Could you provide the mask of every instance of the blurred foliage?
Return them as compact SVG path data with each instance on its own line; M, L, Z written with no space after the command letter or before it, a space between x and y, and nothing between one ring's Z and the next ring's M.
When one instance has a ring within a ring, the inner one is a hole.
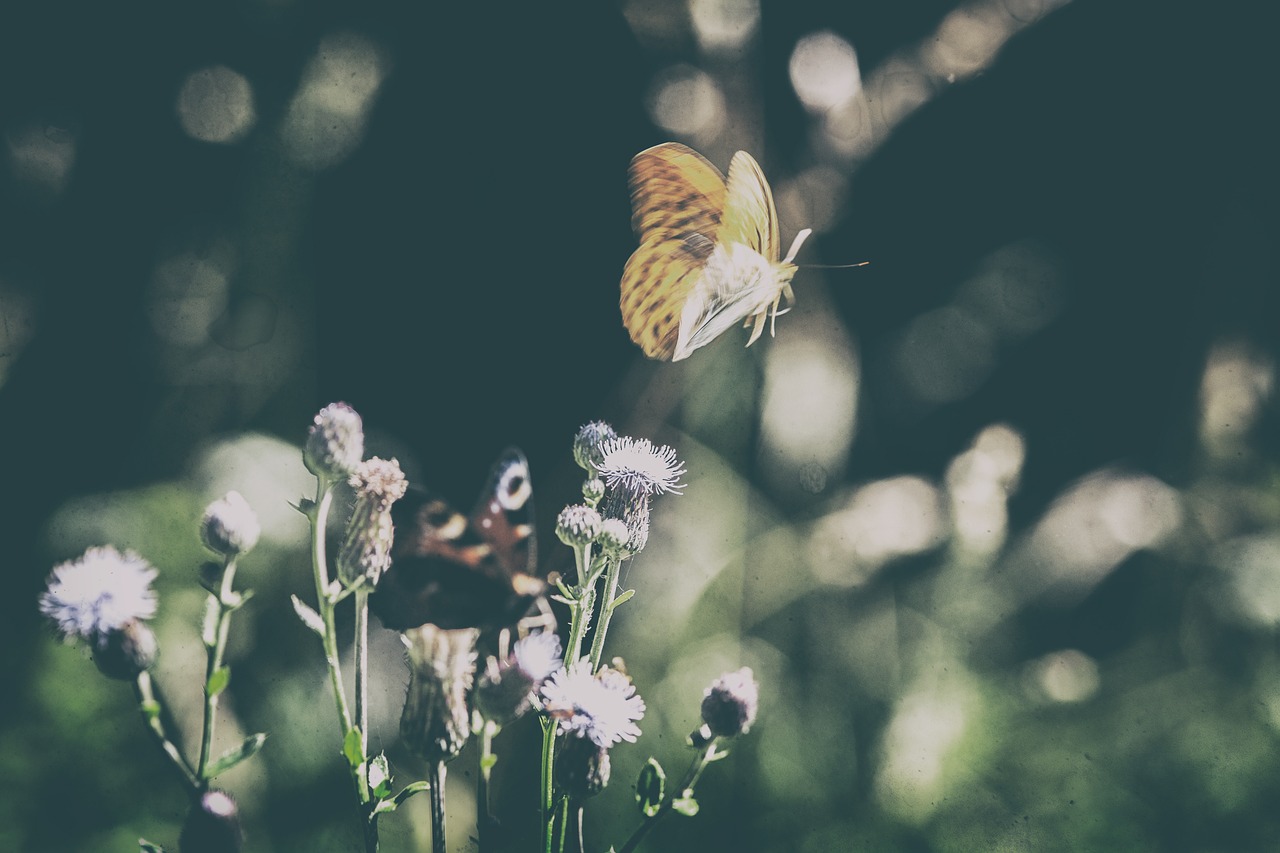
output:
M48 568L96 543L136 549L159 568L160 684L187 745L198 740L201 672L198 517L207 501L237 488L262 518L265 537L238 575L256 593L232 631L225 747L253 730L271 734L263 752L218 781L240 801L253 851L354 850L361 844L317 647L288 604L310 588L303 519L287 506L310 490L298 446L318 406L344 398L364 415L371 447L465 505L501 447L518 442L533 462L545 570L569 568L549 522L579 486L568 445L579 423L604 416L623 432L671 443L689 465L687 493L658 502L650 544L622 578L638 590L609 633L648 705L641 742L614 750L612 786L587 811L592 850L616 843L638 821L629 786L650 754L678 777L704 686L723 671L751 665L763 690L756 727L704 775L697 818L668 818L645 842L648 850L1269 850L1280 830L1271 807L1280 794L1280 483L1275 425L1277 172L1271 25L1261 8L1195 9L1134 2L881 4L677 2L473 8L247 1L210 9L13 3L0 13L0 444L10 583L0 624L6 701L0 704L0 850L133 850L139 836L172 845L186 810L178 785L146 736L127 688L99 677L82 649L56 644L34 610ZM759 156L777 194L785 239L806 224L818 232L801 263L873 261L862 271L800 271L797 308L750 351L731 333L680 365L643 364L618 323L616 281L631 246L625 180L627 158L664 137L685 139L723 167L737 147ZM389 751L398 785L424 772L395 743L406 673L397 636L376 636L372 745ZM494 793L509 823L535 822L536 728L526 720L500 735ZM450 769L451 849L467 849L477 760L471 748ZM382 822L385 850L422 849L429 835L425 797Z

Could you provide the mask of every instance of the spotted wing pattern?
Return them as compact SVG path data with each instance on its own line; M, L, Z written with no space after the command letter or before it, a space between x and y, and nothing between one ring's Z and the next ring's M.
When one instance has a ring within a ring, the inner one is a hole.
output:
M403 631L429 622L445 629L506 626L520 619L547 585L533 574L535 548L529 468L525 457L517 450L507 450L496 464L477 505L469 517L457 512L443 498L416 487L392 507L394 534L391 563L370 599L370 606L386 627Z

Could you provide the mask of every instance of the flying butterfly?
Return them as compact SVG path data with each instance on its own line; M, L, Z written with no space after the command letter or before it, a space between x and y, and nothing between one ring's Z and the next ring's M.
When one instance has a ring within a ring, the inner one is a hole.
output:
M641 152L632 159L629 170L633 226L641 243L627 261L622 278L620 304L623 321L633 341L651 358L678 362L740 321L753 328L747 346L759 338L768 319L772 335L775 318L795 301L790 282L796 268L792 261L811 229L799 231L786 257L780 261L780 235L778 217L771 190L755 158L740 150L731 159L727 181L716 167L689 147L669 141Z
M404 631L430 622L443 629L504 627L518 621L546 590L546 583L533 574L535 547L529 466L522 452L511 448L499 458L478 503L468 518L455 510L443 499L416 486L392 506L393 538L391 565L380 579L368 604L386 627Z

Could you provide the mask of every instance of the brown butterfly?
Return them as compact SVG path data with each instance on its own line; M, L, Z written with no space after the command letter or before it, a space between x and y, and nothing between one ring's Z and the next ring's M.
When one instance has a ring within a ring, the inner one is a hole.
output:
M528 462L520 451L509 448L496 463L486 487L470 517L463 516L440 497L416 487L392 506L393 533L392 562L369 599L370 606L387 628L404 631L430 622L443 629L503 627L515 623L546 590L545 582L533 575L535 546Z
M792 261L811 229L798 233L786 258L781 260L778 216L769 186L755 158L741 150L731 160L727 181L715 166L687 146L668 142L638 153L630 163L629 178L633 210L632 223L641 244L628 260L622 277L620 305L623 321L632 339L651 358L678 362L740 321L754 328L746 345L756 342L769 318L771 334L781 301L795 301L790 282L796 268Z

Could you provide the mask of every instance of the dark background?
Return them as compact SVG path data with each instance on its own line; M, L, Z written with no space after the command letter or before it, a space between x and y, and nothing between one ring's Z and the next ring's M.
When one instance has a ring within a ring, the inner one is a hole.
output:
M730 371L700 391L694 362L735 355L736 342L679 365L645 364L618 322L616 279L632 248L625 171L632 154L667 137L643 108L651 75L672 60L698 61L690 39L654 50L609 3L545 4L8 4L0 15L0 131L10 143L31 126L75 146L67 185L55 192L0 167L0 284L8 333L0 395L0 440L7 585L0 630L7 701L0 705L4 826L14 850L126 849L130 833L173 844L183 803L133 717L127 692L55 642L33 606L51 565L99 542L52 520L78 497L116 494L136 510L199 516L201 497L165 502L165 484L189 484L194 458L212 443L253 431L297 444L318 407L343 399L363 414L373 450L397 453L410 472L466 504L503 446L523 446L538 482L544 568L568 564L548 525L578 488L568 443L579 424L596 417L675 446L688 433L751 483L762 484L750 447L757 437L691 425L684 412L741 377ZM767 642L792 675L759 729L793 727L788 749L850 749L850 765L790 799L760 780L777 771L767 747L749 745L707 775L704 814L655 834L651 849L1015 849L1262 850L1273 837L1279 695L1273 626L1241 619L1217 604L1234 539L1277 533L1275 409L1263 387L1256 425L1225 453L1207 447L1198 424L1202 373L1215 343L1236 342L1268 373L1277 356L1275 22L1263 5L1075 1L1013 36L985 70L931 98L859 166L847 205L807 251L809 262L873 261L868 268L827 278L831 311L858 344L862 368L857 437L828 491L906 472L936 479L983 426L1009 423L1029 449L1010 512L1012 536L1031 530L1074 481L1107 465L1152 475L1176 489L1187 508L1173 546L1134 553L1082 599L1011 607L968 659L985 701L957 779L947 802L914 819L887 807L876 790L878 742L894 714L894 696L869 696L829 659L832 637L885 591L921 610L948 558L932 551L889 566L865 592L808 587L769 621L741 628L744 643ZM892 359L906 325L941 304L998 248L1030 239L1052 248L1063 306L1049 325L997 351L990 373L970 394L938 404L909 399ZM797 38L827 28L855 44L864 80L893 52L928 39L954 3L766 3L748 68L759 95L760 139L739 141L730 125L717 145L765 144L765 171L782 177L803 165L809 124L785 71ZM317 43L332 32L358 33L382 50L387 68L357 148L321 171L291 161L276 133ZM278 768L246 788L253 849L316 849L317 825L339 827L330 849L356 849L338 764ZM246 725L261 727L292 656L319 656L288 613L288 588L266 559L299 560L282 545L244 575L262 599L233 692ZM174 251L213 252L235 247L225 306L204 344L176 353L148 321L155 265ZM186 74L222 63L252 82L258 123L235 145L204 144L184 134L172 106ZM1010 698L1026 662L1060 647L1084 650L1103 672L1101 692L1065 709ZM736 360L753 407L767 338ZM823 729L798 712L817 693L841 697ZM195 539L172 517L158 526L184 543L158 551L199 560ZM640 693L679 666L638 653ZM820 516L820 502L778 500L783 522ZM659 742L674 757L688 721L662 718ZM609 792L619 826L632 824L621 770ZM603 817L592 829L597 849L621 841ZM93 680L91 697L51 685L54 679ZM178 564L160 589L194 586ZM49 710L83 700L83 715Z

